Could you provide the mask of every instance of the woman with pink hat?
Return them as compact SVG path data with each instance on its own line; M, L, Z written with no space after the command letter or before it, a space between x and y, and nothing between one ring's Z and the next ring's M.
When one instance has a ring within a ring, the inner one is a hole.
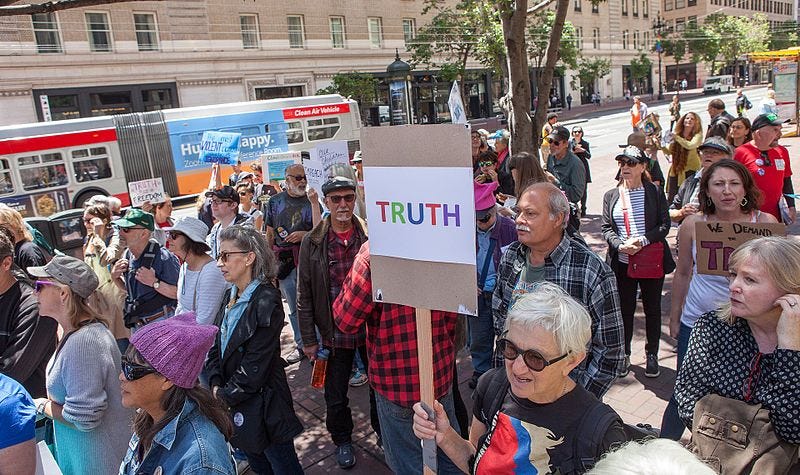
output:
M210 391L198 385L198 377L208 351L213 344L218 328L213 325L197 324L194 313L185 313L144 326L131 337L131 344L122 359L122 370L119 376L122 395L122 403L125 407L138 409L133 421L133 435L119 470L119 474L160 473L166 474L197 473L236 475L236 469L227 444L233 430L229 415L222 401L213 397Z

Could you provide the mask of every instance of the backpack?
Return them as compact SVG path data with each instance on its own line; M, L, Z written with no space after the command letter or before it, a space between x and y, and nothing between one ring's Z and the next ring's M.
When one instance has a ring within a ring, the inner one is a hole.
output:
M577 424L577 434L590 434L590 437L573 437L572 458L563 463L560 467L564 473L585 472L591 469L597 461L592 457L581 457L581 454L591 454L596 452L596 448L602 445L603 440L610 427L616 422L622 426L627 440L638 442L659 437L659 431L648 424L640 423L634 426L624 423L618 414L608 404L600 403L587 410ZM490 387L498 389L487 407L485 399L481 410L485 421L492 421L500 409L510 387L504 368L500 368L491 377Z

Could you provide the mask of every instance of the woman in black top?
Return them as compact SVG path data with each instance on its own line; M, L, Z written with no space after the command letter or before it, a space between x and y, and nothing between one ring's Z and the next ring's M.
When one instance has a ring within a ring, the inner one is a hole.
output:
M577 126L572 128L572 138L570 138L570 147L573 152L582 162L585 168L586 183L584 187L584 192L583 197L581 200L581 214L584 218L587 214L586 207L588 183L592 183L589 162L591 155L589 143L584 138L583 129Z

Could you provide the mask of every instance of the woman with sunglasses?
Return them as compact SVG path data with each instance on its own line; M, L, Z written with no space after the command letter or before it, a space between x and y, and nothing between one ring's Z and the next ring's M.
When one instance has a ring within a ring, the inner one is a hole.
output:
M240 198L239 211L240 214L245 214L251 217L255 229L261 230L263 226L263 214L259 208L253 201L254 193L255 191L252 185L248 183L241 183L236 186L236 190Z
M627 375L630 359L634 320L637 298L637 287L640 291L645 315L647 342L645 346L646 356L645 377L659 377L658 353L661 322L661 294L665 277L642 278L629 276L630 258L652 243L660 243L663 247L663 273L671 273L676 267L665 239L671 226L667 204L663 192L651 182L647 169L648 159L638 147L628 146L616 157L620 170L620 180L618 186L606 192L603 201L602 227L603 235L608 245L607 261L616 277L625 336L625 365L622 376Z
M178 220L173 227L166 229L172 252L182 261L176 291L178 301L175 313L194 312L198 323L203 324L213 324L217 315L224 293L228 286L214 260L208 255L209 247L205 240L209 231L204 223L197 218L185 217Z
M47 367L46 381L48 397L36 399L37 412L53 421L56 461L64 474L108 474L117 472L131 433L129 424L131 412L122 406L120 390L117 378L120 371L120 352L114 338L102 318L93 311L86 301L98 287L98 278L87 264L80 260L69 256L56 256L45 266L28 268L29 274L37 278L36 287L40 315L46 315L56 320L64 331L58 346Z
M698 148L702 143L703 139L702 124L699 116L693 112L688 112L679 119L672 137L672 142L661 150L672 160L668 173L667 182L667 201L671 202L678 189L687 177L691 177L701 167Z
M591 156L589 143L584 138L584 134L581 127L573 127L572 132L572 136L569 141L572 152L580 159L584 166L585 172L586 183L581 201L581 214L583 218L587 215L587 211L586 207L587 199L588 183L591 183L591 173L589 163Z
M740 146L752 140L751 123L749 119L745 117L736 117L731 122L727 139L728 143L732 146L734 150Z
M220 331L209 354L206 369L213 394L228 406L235 428L231 444L245 453L253 471L259 474L303 474L292 440L304 429L295 414L284 368L286 364L280 355L280 336L285 318L280 293L272 283L275 278L276 260L264 237L254 228L236 225L225 229L220 234L220 251L217 263L226 281L234 285L225 293L216 321L220 323Z
M581 423L588 413L602 404L590 393L571 379L568 374L583 361L591 335L591 319L584 307L554 283L541 282L535 291L521 296L509 310L504 329L498 342L498 351L505 359L504 367L490 370L481 377L474 394L473 419L468 440L463 439L450 426L444 407L434 400L434 418L430 421L420 402L414 405L414 434L421 439L435 439L439 448L465 473L487 474L496 473L580 473L581 462L574 459L574 454L583 460L596 460L614 444L627 440L620 419L601 429ZM596 430L605 430L599 445L589 447L582 441L594 439Z
M147 325L133 335L130 346L122 358L122 371L118 376L123 406L137 410L133 423L133 435L118 473L124 475L157 473L172 474L200 473L207 474L236 475L236 469L227 444L234 430L223 402L214 398L209 390L198 385L198 379L206 354L213 344L217 328L213 325L197 324L191 312Z
M731 255L729 261L729 291L730 303L717 310L701 315L694 326L688 348L677 378L674 396L677 402L679 415L687 427L691 427L696 405L702 397L713 394L752 405L761 404L769 413L770 427L779 440L793 444L800 444L800 422L798 418L800 399L800 318L800 243L792 238L764 237L743 243ZM724 474L726 460L721 460Z
M678 231L678 263L672 286L669 327L670 337L677 339L677 370L679 370L686 354L693 328L702 314L713 311L729 301L728 279L724 276L697 273L696 237L695 232L696 224L704 222L777 222L773 216L759 211L760 193L746 167L732 160L720 160L705 167L699 185L698 199L700 214L692 214L685 217ZM676 401L671 398L663 416L661 437L680 440L685 428L678 417Z
M498 174L496 169L497 163L497 154L492 150L488 150L484 152L481 152L478 158L478 170L475 172L474 179L478 184L487 184L493 182L498 183Z

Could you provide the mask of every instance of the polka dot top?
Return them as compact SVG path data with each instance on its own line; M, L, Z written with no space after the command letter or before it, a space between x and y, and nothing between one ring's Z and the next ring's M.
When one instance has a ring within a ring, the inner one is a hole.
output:
M761 405L770 410L770 416L778 436L784 441L795 444L800 443L800 351L777 349L771 354L760 353L756 342L746 321L740 318L732 326L720 319L715 311L701 315L692 332L688 350L681 366L675 388L675 398L678 404L680 417L690 429L695 405L705 395L712 394Z

